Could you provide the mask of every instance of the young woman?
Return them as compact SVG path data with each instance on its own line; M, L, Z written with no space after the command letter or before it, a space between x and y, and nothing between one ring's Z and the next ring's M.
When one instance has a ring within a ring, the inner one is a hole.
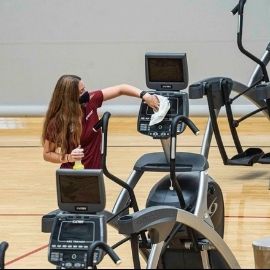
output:
M91 92L86 92L85 85L79 76L71 75L63 75L58 80L53 93L44 122L42 136L43 154L44 160L55 163L61 163L61 168L73 168L74 161L81 161L85 169L97 169L101 167L101 131L94 132L93 127L99 120L97 111L102 105L103 101L109 100L117 97L121 95L125 95L134 97L141 98L151 107L157 111L159 107L159 102L157 97L130 85L124 84L103 89ZM83 104L81 104L84 96Z

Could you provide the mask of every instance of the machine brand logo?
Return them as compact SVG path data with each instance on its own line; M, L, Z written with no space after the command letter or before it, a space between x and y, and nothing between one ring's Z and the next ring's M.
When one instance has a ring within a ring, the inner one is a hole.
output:
M172 85L162 85L161 87L164 89L172 89Z
M75 224L83 224L85 222L82 220L73 220L72 223Z
M217 196L212 202L209 207L208 209L208 213L211 218L216 212L218 208L218 203L216 202L217 198Z
M77 211L87 211L88 209L88 207L84 206L76 206L75 209Z

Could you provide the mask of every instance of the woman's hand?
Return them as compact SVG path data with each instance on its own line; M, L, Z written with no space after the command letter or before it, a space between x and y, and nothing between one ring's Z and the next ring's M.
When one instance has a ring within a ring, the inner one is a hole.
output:
M78 147L73 150L72 151L68 156L68 160L69 162L73 162L82 160L82 159L84 156L84 149L80 148L82 147L80 146Z
M148 106L152 108L153 108L154 111L158 111L159 109L159 100L156 95L152 95L148 93L146 93L143 97L143 99Z

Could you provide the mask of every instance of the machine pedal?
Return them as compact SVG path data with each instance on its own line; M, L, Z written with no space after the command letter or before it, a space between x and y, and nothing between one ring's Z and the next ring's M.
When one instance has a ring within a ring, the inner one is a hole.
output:
M242 153L241 153L234 156L230 159L229 158L226 165L233 165L240 166L238 165L245 166L253 166L254 163L257 163L264 154L264 152L259 148L249 148Z
M268 153L264 155L259 159L258 163L263 164L270 164L270 153Z

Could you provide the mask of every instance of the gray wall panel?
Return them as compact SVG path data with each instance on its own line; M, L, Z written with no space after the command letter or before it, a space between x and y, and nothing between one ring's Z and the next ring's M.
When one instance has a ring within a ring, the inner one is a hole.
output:
M237 1L233 0L140 0L136 1L120 0L109 1L101 0L0 0L0 114L3 114L9 105L9 112L20 105L25 115L28 106L32 107L28 111L41 113L48 104L53 88L59 76L66 73L71 73L81 75L89 88L95 89L125 82L145 89L144 66L144 55L145 51L178 52L187 52L188 56L190 83L206 77L221 75L235 78L242 82L247 82L252 71L254 64L241 55L236 46L236 40L237 18L232 16L230 11ZM269 41L270 33L269 23L270 13L270 5L269 0L248 0L246 12L245 44L260 57ZM124 97L106 103L108 105L114 105L116 109L124 104L133 105L138 105L138 100ZM196 100L191 102L192 106L205 106L205 100ZM248 103L243 99L237 103L244 105Z

